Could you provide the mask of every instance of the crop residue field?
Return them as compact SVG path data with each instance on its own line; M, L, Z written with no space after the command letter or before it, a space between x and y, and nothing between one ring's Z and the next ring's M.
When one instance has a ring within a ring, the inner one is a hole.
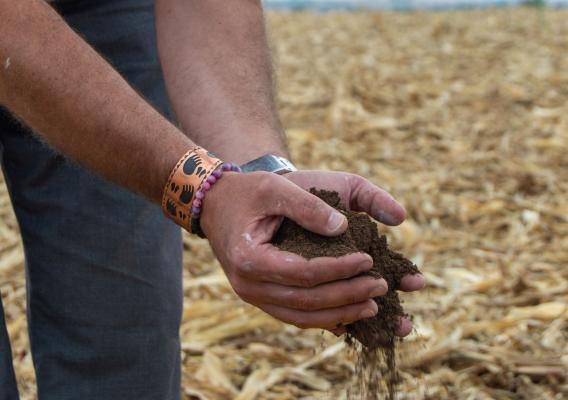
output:
M270 14L269 19L278 72L280 107L294 160L303 168L345 170L363 175L387 189L406 206L410 217L401 227L384 229L394 247L413 259L429 279L429 288L417 294L401 294L405 310L414 315L417 332L400 344L401 399L558 399L568 397L568 267L568 11L517 10L429 13ZM186 399L344 399L353 377L353 358L341 340L316 330L304 331L282 324L236 298L204 241L185 238L185 307L181 332L183 340L183 389ZM6 190L2 185L0 203L0 285L23 400L35 398L34 379L26 332L23 254Z

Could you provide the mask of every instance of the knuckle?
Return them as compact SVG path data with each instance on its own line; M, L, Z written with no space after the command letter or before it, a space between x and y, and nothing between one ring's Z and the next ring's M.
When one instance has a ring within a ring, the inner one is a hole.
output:
M255 172L255 192L261 195L265 195L274 191L274 178L273 174L266 172Z
M304 294L297 296L294 301L294 307L301 310L314 310L316 307L316 299L308 295Z
M345 296L345 304L355 304L367 299L369 297L367 296L362 296L361 293L365 294L365 292L357 291L349 291Z
M305 218L309 218L311 217L317 212L321 209L320 204L320 200L316 198L313 196L308 196L304 199L303 199L301 204L300 205L300 214Z
M349 181L353 186L357 186L362 184L366 182L367 180L363 177L359 175L351 173L347 173L346 176Z
M247 266L251 263L246 261L246 257L242 250L237 247L239 246L235 246L228 251L228 257L236 272L240 274L246 272Z
M316 286L318 282L317 281L317 277L314 271L310 268L307 268L302 271L300 278L300 285L303 287L310 288Z
M253 269L252 264L250 261L244 261L244 260L235 264L235 269L237 274L241 276L247 276L251 275L252 269Z

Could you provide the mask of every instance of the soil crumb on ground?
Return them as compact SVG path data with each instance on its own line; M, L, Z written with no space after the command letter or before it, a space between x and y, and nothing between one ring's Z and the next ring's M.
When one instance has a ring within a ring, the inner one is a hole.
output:
M405 315L397 291L400 285L401 280L405 275L419 273L418 268L410 261L400 254L389 249L386 237L379 234L377 225L367 214L347 210L341 205L338 193L313 188L309 191L342 212L348 219L348 230L342 235L335 237L326 237L307 231L292 221L285 218L272 243L283 250L293 252L308 258L327 256L337 257L356 252L365 252L373 258L374 264L372 269L366 274L387 280L389 292L384 296L374 298L379 310L375 317L353 323L347 326L348 333L345 340L357 351L357 361L356 370L358 377L358 391L364 399L375 400L384 395L391 400L396 397L396 384L398 380L395 352L397 338L395 332L399 319ZM353 340L359 341L360 345Z

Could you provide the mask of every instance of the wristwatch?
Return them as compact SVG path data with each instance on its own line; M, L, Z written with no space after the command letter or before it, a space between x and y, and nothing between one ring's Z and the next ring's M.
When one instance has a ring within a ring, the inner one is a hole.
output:
M297 171L297 168L288 160L286 158L270 154L267 154L246 163L240 166L243 173L258 171L263 171L275 173L281 175L286 173L291 172Z

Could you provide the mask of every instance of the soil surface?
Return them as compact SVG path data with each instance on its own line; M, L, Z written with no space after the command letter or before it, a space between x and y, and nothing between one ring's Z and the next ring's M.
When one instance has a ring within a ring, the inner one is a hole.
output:
M410 261L400 254L389 249L386 237L379 234L377 225L367 214L347 210L341 205L338 193L323 190L311 189L310 191L344 214L348 219L348 231L337 237L326 237L307 231L291 220L285 219L272 242L281 249L296 253L308 258L327 256L337 257L356 252L365 252L373 258L374 264L372 269L366 274L387 280L389 290L385 296L374 298L379 310L377 316L348 325L346 341L354 346L358 352L357 368L359 391L366 399L378 399L384 392L389 399L394 399L396 395L396 384L398 377L396 368L395 347L397 338L395 332L399 319L405 315L397 291L401 280L405 275L419 273L418 268ZM357 347L353 339L357 339L362 345Z

